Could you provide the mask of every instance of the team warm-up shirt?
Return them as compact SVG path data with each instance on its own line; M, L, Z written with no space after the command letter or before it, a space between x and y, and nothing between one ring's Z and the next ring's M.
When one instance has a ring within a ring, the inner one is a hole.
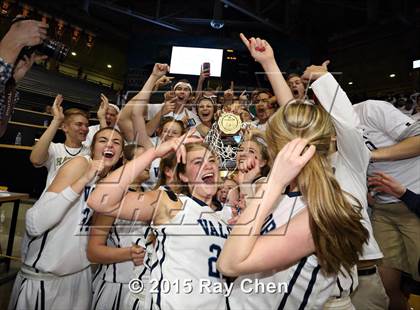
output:
M59 276L75 273L89 267L90 263L87 258L86 251L89 233L89 228L93 211L88 206L86 202L98 179L95 178L85 186L84 190L79 197L73 204L65 214L59 223L39 236L29 236L26 232L22 244L22 254L23 264L36 272L49 273Z
M372 151L376 149L391 146L407 138L406 132L410 131L410 136L420 135L420 123L405 115L388 102L375 100L368 100L354 105L355 110L360 119L360 126L363 131L363 135L367 147ZM420 193L420 156L401 160L391 161L374 162L369 165L368 175L372 175L376 172L383 172L392 176L403 185L415 193ZM397 197L382 193L376 193L374 197L379 203L391 203L400 201Z
M90 155L90 148L82 144L82 148L75 148L65 147L63 143L55 143L51 142L49 146L48 151L48 159L40 167L46 167L48 171L47 179L45 188L47 189L53 180L56 175L59 168L65 163L76 156Z
M167 225L151 225L157 238L155 246L157 265L151 272L151 286L154 309L226 309L226 298L223 293L225 281L216 267L217 259L229 234L229 230L226 223L230 216L230 212L216 212L200 200L183 195L177 196L183 204L182 210L177 213Z

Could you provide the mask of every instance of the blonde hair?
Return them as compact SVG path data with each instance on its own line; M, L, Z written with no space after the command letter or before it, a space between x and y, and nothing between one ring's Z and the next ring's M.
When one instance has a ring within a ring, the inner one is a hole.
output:
M363 245L368 240L368 232L362 224L361 205L355 198L343 191L335 177L334 172L329 160L331 139L335 132L333 124L329 115L321 106L309 104L298 100L281 107L273 116L268 123L266 134L270 150L274 156L290 141L296 138L303 138L308 140L310 145L314 145L316 149L315 154L301 171L297 178L297 184L309 211L310 228L316 251L316 255L321 266L325 273L330 274L338 273L342 265L348 272L356 264L361 253ZM350 204L348 198L353 199L357 205Z

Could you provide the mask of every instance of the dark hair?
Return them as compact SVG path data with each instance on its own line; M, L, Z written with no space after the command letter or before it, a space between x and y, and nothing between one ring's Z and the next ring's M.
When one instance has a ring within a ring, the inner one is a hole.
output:
M291 73L287 75L286 81L287 81L292 78L295 77L301 78L301 76L299 74L295 73Z
M201 101L206 100L210 101L212 103L213 111L213 115L211 120L212 124L215 120L216 113L217 109L217 106L213 99L213 98L205 96L201 96L196 103L197 116L200 118L200 122L201 120L201 119L198 112L198 107L201 102Z
M179 162L176 166L174 178L174 182L179 190L176 190L180 193L186 194L186 195L190 194L188 185L181 180L180 175L181 173L185 173L186 171L186 164ZM194 143L186 144L185 146L187 155L190 151L193 151L199 148L203 148L208 150L208 151L213 153L217 158L218 156L211 149L206 143L205 143L199 142L201 143Z
M161 186L168 185L170 184L167 184L168 181L165 174L165 169L169 168L170 169L175 169L176 163L177 165L176 153L172 153L162 158L161 159L159 166L159 176L158 181L155 187L155 191L156 190Z
M99 129L94 135L92 139L91 146L90 144L91 157L93 156L94 146L96 142L98 134L106 130L112 130L113 132L117 132L118 134L121 138L121 142L124 143L124 139L121 132L113 127L106 127Z
M159 127L160 131L162 131L164 126L168 123L173 122L178 124L181 128L181 134L184 134L185 132L185 128L184 123L180 120L176 120L175 118L171 117L163 117L160 122Z
M135 154L138 149L139 148L143 148L143 146L136 144L129 144L125 146L124 145L123 151L124 159L128 161L130 161L134 158Z

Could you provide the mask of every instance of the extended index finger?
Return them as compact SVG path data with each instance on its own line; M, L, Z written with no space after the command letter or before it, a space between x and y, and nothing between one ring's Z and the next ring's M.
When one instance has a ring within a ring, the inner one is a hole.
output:
M249 41L243 33L240 33L240 37L245 46L249 49L250 48L250 44Z

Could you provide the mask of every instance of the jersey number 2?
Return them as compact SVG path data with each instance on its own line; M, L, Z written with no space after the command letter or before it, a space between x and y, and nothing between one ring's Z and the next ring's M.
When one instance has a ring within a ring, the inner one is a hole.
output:
M209 257L208 262L209 272L209 276L212 277L220 278L220 274L218 270L217 271L216 263L219 256L221 252L221 247L215 244L213 244L209 247L209 251L213 254L216 254L213 256Z

